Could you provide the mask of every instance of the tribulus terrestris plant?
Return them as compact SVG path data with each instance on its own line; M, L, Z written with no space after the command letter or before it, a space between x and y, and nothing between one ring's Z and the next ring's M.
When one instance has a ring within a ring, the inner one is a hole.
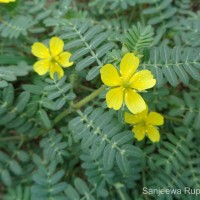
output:
M200 147L200 97L200 3L195 0L51 0L0 0L0 163L0 199L5 200L142 200L166 199L194 200L199 199L200 191Z

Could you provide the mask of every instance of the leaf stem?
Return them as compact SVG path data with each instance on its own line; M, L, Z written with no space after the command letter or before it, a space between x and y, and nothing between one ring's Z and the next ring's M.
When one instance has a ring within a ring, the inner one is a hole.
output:
M117 183L115 184L114 185L114 186L116 189L121 199L122 200L126 200L126 198L124 194L121 189L123 187L124 187L121 183Z
M145 170L143 170L142 173L142 180L143 188L146 187L146 181ZM144 199L147 200L149 199L147 195L143 193Z
M86 97L77 103L73 105L73 108L78 109L80 108L87 103L92 100L96 97L103 91L104 91L106 87L107 86L103 85L98 89L96 90Z
M57 124L59 122L65 117L75 111L75 109L70 108L68 109L67 109L60 113L53 121L53 125Z
M145 20L144 16L142 12L143 11L143 7L141 3L139 6L139 12L140 20L142 25L145 26Z
M75 104L70 108L67 109L60 113L54 120L54 125L61 121L61 120L69 114L70 114L78 109L79 109L87 103L92 100L96 97L104 90L105 90L106 86L104 85L103 84L100 88L92 92L90 95L86 96L86 97Z
M172 121L180 122L180 124L183 120L179 118L174 117L166 115L164 115L164 118Z
M81 85L78 87L84 90L86 90L92 92L96 90L89 87Z
M0 142L2 142L12 140L21 140L23 137L23 135L16 135L14 136L4 137L0 138Z

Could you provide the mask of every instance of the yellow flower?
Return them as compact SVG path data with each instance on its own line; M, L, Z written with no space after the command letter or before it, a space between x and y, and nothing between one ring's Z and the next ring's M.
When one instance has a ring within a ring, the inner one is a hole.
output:
M39 58L40 60L35 63L33 67L36 72L40 75L44 75L45 74L49 71L50 72L50 76L53 80L54 73L57 73L59 79L64 75L64 71L63 71L62 67L70 67L74 63L69 61L71 54L70 52L63 52L64 44L63 40L57 37L53 37L50 39L49 46L49 50L43 43L37 42L32 45L32 54Z
M132 130L136 139L139 141L143 140L145 136L146 134L152 142L157 142L160 140L160 136L159 132L155 126L158 126L163 125L164 121L163 116L156 112L150 112L148 115L148 107L146 107L146 109L140 113L134 115L126 112L125 115L125 121L126 123L134 125L133 129Z
M17 0L0 0L0 3L4 3L15 2Z
M107 106L116 110L120 109L124 101L127 107L131 112L135 114L142 111L147 107L142 97L137 93L146 89L151 88L157 83L153 76L149 70L143 70L136 72L139 65L139 58L132 53L126 53L122 59L120 65L120 74L117 70L112 64L107 64L102 67L100 71L103 83L111 88L106 95Z

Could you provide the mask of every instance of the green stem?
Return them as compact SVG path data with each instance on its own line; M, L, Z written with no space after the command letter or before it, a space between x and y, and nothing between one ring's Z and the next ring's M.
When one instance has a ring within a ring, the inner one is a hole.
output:
M164 115L164 118L172 121L180 122L180 124L183 120L182 119L170 116Z
M96 97L103 91L104 91L106 87L107 86L103 85L98 89L96 90L86 97L77 103L73 105L73 108L78 109L80 108L87 103L92 100Z
M140 4L139 6L139 10L140 20L142 25L145 26L145 19L143 14L142 13L143 9L144 11L143 7L143 4Z
M94 89L81 85L80 84L79 88L85 90L92 92L95 91Z
M142 174L142 178L143 188L146 187L146 180L145 171L143 169ZM145 194L143 194L145 200L148 200L149 199L147 195Z
M53 121L53 123L54 125L61 121L63 118L75 111L75 109L70 108L68 109L67 109L60 113Z
M20 140L24 137L21 135L15 135L17 136L12 136L0 138L0 142L2 142L12 140Z
M116 189L121 199L122 200L126 200L126 198L124 194L121 189L123 186L121 183L118 183L113 186L116 188Z
M143 169L142 174L143 187L146 187L146 180L145 175L145 171Z
M70 114L83 106L87 103L92 100L96 97L103 91L104 91L106 87L107 86L103 85L98 89L96 90L86 97L77 103L72 106L72 108L67 109L60 113L54 120L54 125L56 124L69 114Z

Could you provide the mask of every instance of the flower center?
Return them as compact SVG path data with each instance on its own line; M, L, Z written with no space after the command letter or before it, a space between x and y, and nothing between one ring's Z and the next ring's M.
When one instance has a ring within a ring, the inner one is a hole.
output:
M125 88L130 88L131 84L131 83L127 81L123 81L122 79L122 86Z
M50 58L50 62L55 63L57 63L56 59L54 58L56 57L51 56Z

